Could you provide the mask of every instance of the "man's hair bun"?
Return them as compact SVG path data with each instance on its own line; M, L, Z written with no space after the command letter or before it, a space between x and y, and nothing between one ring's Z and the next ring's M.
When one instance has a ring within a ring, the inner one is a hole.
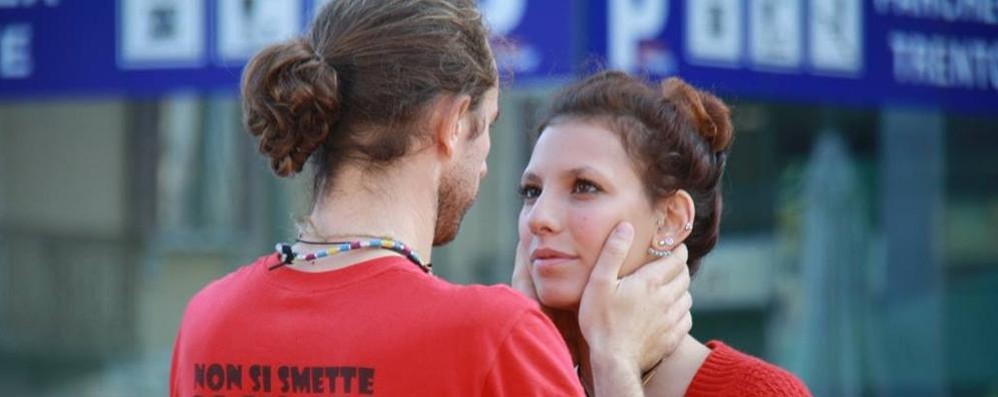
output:
M255 56L247 66L243 76L243 123L248 132L259 138L259 150L270 159L272 169L278 176L287 177L299 173L313 152L326 141L340 115L341 99L337 74L333 67L325 62L304 39L295 39L272 45Z

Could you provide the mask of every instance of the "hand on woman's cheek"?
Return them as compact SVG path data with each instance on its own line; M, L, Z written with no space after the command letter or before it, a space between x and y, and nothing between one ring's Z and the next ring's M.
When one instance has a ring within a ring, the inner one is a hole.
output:
M540 303L554 308L577 310L582 293L607 237L619 222L625 221L634 225L637 239L621 268L621 275L630 274L646 260L644 253L650 238L646 230L654 215L644 192L643 185L617 135L598 124L569 120L549 126L542 132L521 182L521 192L524 202L519 221L520 240L525 244L532 267L531 274Z

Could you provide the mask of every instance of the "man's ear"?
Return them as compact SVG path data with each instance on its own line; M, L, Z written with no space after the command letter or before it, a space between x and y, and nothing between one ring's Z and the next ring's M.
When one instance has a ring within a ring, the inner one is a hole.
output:
M446 158L452 158L458 149L459 145L470 132L470 127L466 115L470 112L471 97L465 94L459 95L443 95L432 103L431 117L429 121L434 140L434 146L439 154Z
M671 250L681 243L690 235L695 215L695 207L691 196L685 190L679 189L672 195L659 199L655 204L655 211L658 217L657 229L654 235L653 247L660 250Z

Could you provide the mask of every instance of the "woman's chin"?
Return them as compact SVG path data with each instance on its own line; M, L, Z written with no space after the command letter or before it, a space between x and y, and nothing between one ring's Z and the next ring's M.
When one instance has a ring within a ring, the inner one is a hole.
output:
M553 309L566 310L577 310L580 300L580 293L572 294L554 290L546 289L538 289L538 299L542 305Z

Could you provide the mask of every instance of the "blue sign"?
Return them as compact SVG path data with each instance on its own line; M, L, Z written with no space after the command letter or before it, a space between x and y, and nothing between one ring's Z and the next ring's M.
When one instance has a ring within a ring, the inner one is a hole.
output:
M129 0L83 2L77 1L39 0L15 2L11 5L0 5L0 98L45 97L55 95L145 95L180 90L233 90L238 84L242 66L254 51L269 42L290 37L301 31L310 12L310 2L271 0L248 2L237 0L178 0L167 2Z
M677 75L732 99L766 99L869 106L896 104L941 107L955 111L998 112L998 3L992 0L945 1L863 0L601 0L589 14L590 51L607 56L610 66L657 77Z
M145 7L145 17L135 25L125 26L121 13L136 11L130 6L144 2L111 2L51 1L0 9L0 96L9 97L60 95L150 93L186 88L203 89L230 87L238 81L239 69L212 66L207 61L208 46L207 6L201 1L171 3L159 2L162 8ZM138 41L118 40L119 29L132 28L139 31Z
M0 4L0 98L48 97L55 95L155 95L169 91L234 91L238 86L242 67L255 51L272 42L299 34L318 8L329 0L261 0L250 2L239 0L177 0L166 2L130 0L84 2L80 1L38 0ZM569 74L574 64L572 50L582 47L574 43L572 19L578 8L557 2L518 0L482 1L482 7L500 37L494 39L496 57L503 71L516 73L518 82Z
M606 59L607 66L658 77L677 75L731 99L766 99L867 106L906 104L940 107L956 111L987 112L998 108L998 4L995 0L694 0L599 0L581 1L480 0L481 7L496 36L492 42L501 71L515 73L515 83L572 77L593 57ZM0 2L0 98L63 95L153 95L176 90L236 90L243 63L263 45L299 34L319 6L329 0L175 0L167 2L130 0L92 2L49 0Z
M494 52L500 71L515 73L515 82L519 83L571 76L577 67L577 51L582 48L582 38L575 31L573 22L581 18L581 8L576 1L480 0L480 6L494 36L492 42Z

